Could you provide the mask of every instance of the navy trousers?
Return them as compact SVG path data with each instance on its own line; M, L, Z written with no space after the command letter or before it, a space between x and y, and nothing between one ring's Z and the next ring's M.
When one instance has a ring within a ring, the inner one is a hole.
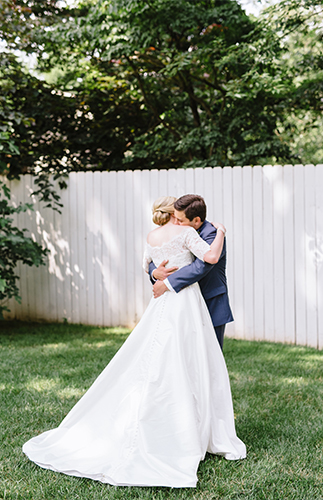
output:
M223 344L225 328L226 324L214 327L217 338L221 348L222 351L223 349Z

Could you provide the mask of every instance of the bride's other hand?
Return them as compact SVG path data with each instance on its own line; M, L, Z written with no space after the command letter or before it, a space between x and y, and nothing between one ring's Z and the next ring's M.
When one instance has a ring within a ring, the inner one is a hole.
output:
M215 222L217 223L212 222L211 223L216 229L221 231L225 234L226 233L226 229L224 225L221 223Z
M168 278L168 276L177 270L179 268L175 266L168 268L165 267L168 262L168 260L164 260L153 272L152 274L154 278L154 279L163 281L164 279Z

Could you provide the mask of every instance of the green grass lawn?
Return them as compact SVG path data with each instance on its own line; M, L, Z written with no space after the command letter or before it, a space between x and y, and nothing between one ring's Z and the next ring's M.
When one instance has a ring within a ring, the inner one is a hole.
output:
M323 499L323 353L310 348L226 339L224 350L230 376L235 410L237 434L246 443L248 455L246 460L231 462L209 454L201 464L198 472L199 482L196 489L146 488L113 487L89 480L71 477L41 469L28 460L21 451L22 444L31 437L50 428L56 427L105 366L127 337L129 331L124 329L91 327L79 325L40 324L0 322L0 425L1 438L0 457L0 498L25 500L76 499L92 500L109 499L208 499L304 500Z

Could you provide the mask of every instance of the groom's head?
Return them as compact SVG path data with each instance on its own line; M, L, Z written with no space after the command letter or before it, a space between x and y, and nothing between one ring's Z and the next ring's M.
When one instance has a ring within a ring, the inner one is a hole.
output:
M174 204L174 212L175 218L178 224L183 225L188 225L197 229L202 225L206 217L206 205L204 200L201 196L190 194L178 198Z

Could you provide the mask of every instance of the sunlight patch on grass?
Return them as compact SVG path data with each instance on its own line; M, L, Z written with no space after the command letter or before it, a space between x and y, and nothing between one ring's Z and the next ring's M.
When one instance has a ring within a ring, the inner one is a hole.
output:
M115 344L116 343L111 340L109 340L102 342L98 342L90 347L94 348L100 348L108 346L111 346Z
M309 384L309 380L306 379L302 377L282 377L277 381L283 384L290 385L302 386L306 386Z
M85 342L82 345L83 348L95 350L96 349L107 347L115 346L116 342L117 341L110 339L112 340L107 340L93 343Z
M27 390L33 390L39 392L49 391L56 390L59 385L59 383L56 379L43 378L39 376L34 377L36 378L30 379L29 379L25 386Z
M101 332L104 333L111 335L112 334L120 336L127 334L129 334L129 328L117 327L116 328L112 327L108 327L104 328L105 327L101 328Z
M50 344L46 344L41 346L41 350L46 353L57 353L66 352L69 348L68 344L61 342L63 343Z
M62 381L58 379L44 378L37 376L32 379L29 379L25 386L27 390L32 392L35 391L38 393L50 393L55 394L55 396L62 400L74 398L78 398L82 397L86 390L86 389L70 386L65 387ZM68 371L72 374L73 370Z
M66 388L59 390L56 392L58 396L62 399L75 398L73 397L81 398L85 392L85 390L83 390L73 387L66 387Z

